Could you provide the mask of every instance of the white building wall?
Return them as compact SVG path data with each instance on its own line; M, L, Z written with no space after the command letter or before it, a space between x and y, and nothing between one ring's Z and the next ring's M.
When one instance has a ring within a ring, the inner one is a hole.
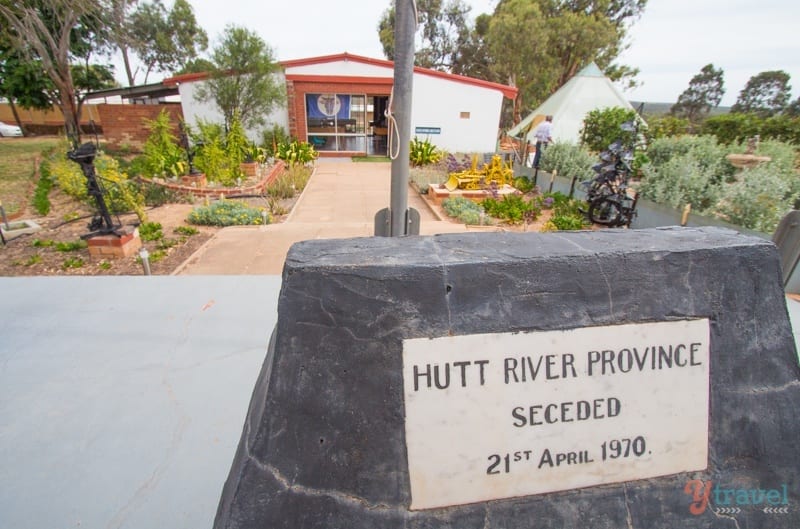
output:
M412 100L411 134L414 138L416 127L441 128L441 134L415 134L421 139L428 138L434 145L449 152L476 153L495 152L503 96L500 91L417 73L414 76Z
M214 101L198 101L196 97L197 91L204 81L183 83L178 86L185 120L190 127L195 127L199 120L214 123L224 123L224 117ZM288 133L288 113L286 105L280 105L271 112L266 118L266 125L252 129L246 129L247 137L256 143L260 143L263 130L271 129L276 124L284 128ZM282 71L275 74L277 83L285 90L285 78Z

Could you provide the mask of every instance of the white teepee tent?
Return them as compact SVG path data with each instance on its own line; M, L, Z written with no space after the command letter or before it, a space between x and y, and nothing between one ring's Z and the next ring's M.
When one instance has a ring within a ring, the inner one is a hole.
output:
M533 145L535 141L534 132L538 123L544 120L547 115L553 115L552 136L554 141L567 141L578 144L583 121L587 113L593 110L614 107L633 108L627 100L608 78L604 76L596 64L592 62L573 77L536 109L508 132L508 136L517 137L528 129L528 139Z

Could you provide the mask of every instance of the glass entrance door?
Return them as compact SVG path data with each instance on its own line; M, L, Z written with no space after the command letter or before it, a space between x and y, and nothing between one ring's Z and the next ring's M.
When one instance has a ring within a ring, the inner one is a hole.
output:
M366 115L367 109L366 96L362 94L352 94L320 93L318 94L306 94L306 114L308 141L320 152L345 152L366 153L367 122Z

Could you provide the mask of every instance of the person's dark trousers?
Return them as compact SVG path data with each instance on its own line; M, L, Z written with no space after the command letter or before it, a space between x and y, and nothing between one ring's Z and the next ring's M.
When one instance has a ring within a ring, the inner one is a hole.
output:
M547 143L540 141L536 141L535 153L533 162L533 166L535 169L539 169L540 160L543 149L546 147Z

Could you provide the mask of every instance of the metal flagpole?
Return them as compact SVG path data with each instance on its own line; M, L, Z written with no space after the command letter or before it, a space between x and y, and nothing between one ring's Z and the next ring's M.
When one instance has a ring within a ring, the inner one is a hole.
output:
M419 213L408 207L408 191L411 126L411 111L413 80L414 50L414 37L416 30L416 14L413 0L396 0L395 12L395 50L393 91L389 107L389 155L392 159L391 166L391 192L389 208L379 211L375 218L375 234L385 236L401 236L419 233Z

